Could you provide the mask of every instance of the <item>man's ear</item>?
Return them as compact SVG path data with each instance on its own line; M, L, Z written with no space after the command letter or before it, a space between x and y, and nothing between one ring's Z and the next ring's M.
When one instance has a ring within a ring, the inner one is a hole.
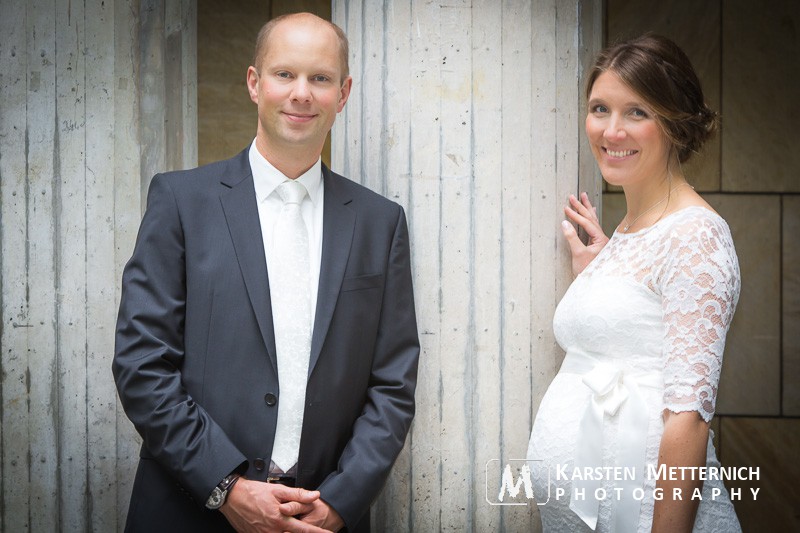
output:
M342 111L349 97L352 85L352 76L347 76L342 85L340 92L340 96L338 104L337 113Z
M247 76L246 82L251 101L258 104L258 87L259 75L255 67L251 66L248 68L246 76Z

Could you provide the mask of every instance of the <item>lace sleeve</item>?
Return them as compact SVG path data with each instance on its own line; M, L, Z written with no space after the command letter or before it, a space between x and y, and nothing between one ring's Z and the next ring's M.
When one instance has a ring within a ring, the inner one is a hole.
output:
M738 263L730 233L724 221L710 216L688 220L678 225L670 234L669 256L660 277L665 333L664 376L664 407L674 412L697 411L706 422L710 421L714 413L726 334L733 316L740 289L740 279Z

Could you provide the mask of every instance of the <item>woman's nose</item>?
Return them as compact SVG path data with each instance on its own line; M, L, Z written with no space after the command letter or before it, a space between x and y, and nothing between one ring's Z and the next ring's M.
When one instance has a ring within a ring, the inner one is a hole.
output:
M617 117L612 116L609 120L604 131L604 138L611 140L618 140L626 138L626 132L624 128L624 125L621 120Z

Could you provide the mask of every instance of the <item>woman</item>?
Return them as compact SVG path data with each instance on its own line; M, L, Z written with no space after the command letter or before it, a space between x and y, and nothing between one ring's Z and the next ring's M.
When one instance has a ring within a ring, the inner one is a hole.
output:
M740 531L739 523L722 481L706 479L710 472L672 467L718 467L708 425L713 416L725 338L738 299L740 284L738 264L728 225L687 183L681 165L713 134L718 117L705 105L698 78L684 53L669 39L650 34L613 46L600 54L588 78L586 133L604 179L624 189L628 211L609 241L604 235L588 196L571 197L565 215L588 232L590 244L583 246L570 222L563 221L563 231L571 249L575 279L554 313L556 339L568 354L543 399L530 438L528 458L536 461L535 489L545 531Z

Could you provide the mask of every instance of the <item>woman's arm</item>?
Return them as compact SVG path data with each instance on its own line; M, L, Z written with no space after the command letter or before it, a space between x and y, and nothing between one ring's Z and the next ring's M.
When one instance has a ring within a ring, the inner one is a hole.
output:
M686 220L670 229L669 257L662 269L656 269L655 273L662 296L664 327L664 380L663 413L664 427L659 450L659 464L668 467L699 467L706 466L709 426L714 413L726 335L732 319L740 288L738 263L727 226L719 219L709 215ZM692 532L700 500L692 498L694 490L703 486L703 482L687 475L685 479L658 479L657 487L663 489L663 499L655 501L653 532ZM675 492L681 490L679 498Z
M659 466L665 465L669 471L670 467L700 467L706 465L706 458L709 424L702 419L696 411L675 413L669 410L664 410L664 429L659 450ZM652 533L671 532L679 533L692 531L699 500L691 499L695 489L702 489L703 484L696 472L694 476L687 475L684 479L670 480L667 476L661 476L655 487L662 490L663 498L655 501L654 515L652 527Z

